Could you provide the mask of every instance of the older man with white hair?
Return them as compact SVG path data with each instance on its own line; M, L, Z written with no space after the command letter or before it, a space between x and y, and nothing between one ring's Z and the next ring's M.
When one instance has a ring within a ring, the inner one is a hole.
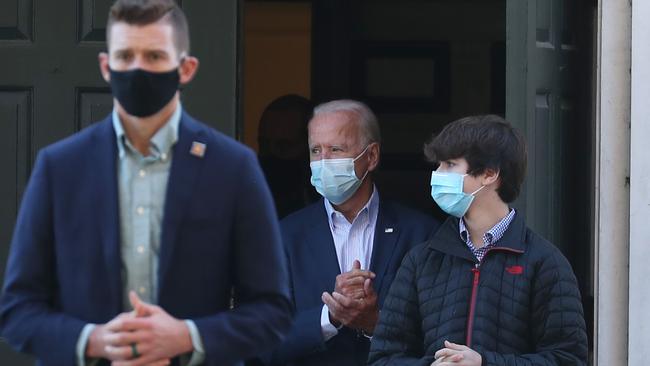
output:
M404 255L411 247L428 239L438 227L438 222L426 215L382 199L373 181L373 174L379 165L380 155L380 130L374 113L363 103L351 100L337 100L317 106L308 127L308 138L310 153L311 183L324 199L290 215L280 223L289 267L293 303L296 312L295 323L289 337L273 354L269 363L281 365L365 365L368 355L369 345L383 301Z

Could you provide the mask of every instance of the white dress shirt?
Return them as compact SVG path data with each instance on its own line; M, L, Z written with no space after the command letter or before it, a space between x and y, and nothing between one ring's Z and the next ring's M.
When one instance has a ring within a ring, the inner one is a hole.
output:
M368 270L370 266L373 248L374 237L378 214L379 206L379 201L378 192L373 185L373 192L370 198L363 208L359 211L356 217L350 222L346 219L344 215L336 210L328 200L324 199L324 203L341 273L347 272L351 270L355 260L359 260L361 264L361 269ZM330 323L328 306L324 304L321 313L321 329L325 342L338 334L338 329Z

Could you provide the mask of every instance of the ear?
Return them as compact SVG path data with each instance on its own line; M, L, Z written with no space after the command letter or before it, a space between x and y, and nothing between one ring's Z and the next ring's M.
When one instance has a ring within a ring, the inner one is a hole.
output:
M100 71L104 80L107 82L110 82L109 58L109 57L108 53L104 52L100 52L98 56L99 65Z
M180 79L180 84L186 84L190 82L193 78L197 71L199 66L199 60L195 57L191 56L187 56L183 58L183 59L179 67Z
M375 142L368 147L368 158L369 160L368 171L374 171L378 166L380 158L380 147L379 143Z
M492 184L500 180L500 171L497 169L487 168L482 175L481 180L481 184L485 186Z

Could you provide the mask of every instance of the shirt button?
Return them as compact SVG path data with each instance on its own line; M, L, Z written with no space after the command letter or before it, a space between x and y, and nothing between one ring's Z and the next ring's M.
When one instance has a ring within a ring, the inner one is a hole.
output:
M146 176L146 171L143 169L139 171L139 175L142 179L143 178Z
M138 246L137 248L137 252L141 254L143 254L145 250L144 247L145 246Z
M136 211L138 215L143 215L144 213L144 208L142 206L138 206L140 207L137 207Z
M138 290L139 293L141 294L145 294L146 292L146 288L143 286L141 286Z
M167 159L167 155L166 153L162 153L161 156L161 160L164 161Z

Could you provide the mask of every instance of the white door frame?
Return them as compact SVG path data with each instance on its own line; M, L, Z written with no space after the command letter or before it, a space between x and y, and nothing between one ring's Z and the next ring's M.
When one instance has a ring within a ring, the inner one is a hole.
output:
M637 365L648 364L650 357L650 314L647 308L650 298L650 245L648 241L650 237L650 25L648 21L650 17L650 1L639 0L633 2L632 13L631 80L630 166L630 227L629 292L628 353L629 365Z
M642 0L600 0L597 33L596 87L595 154L594 234L595 242L595 365L646 365L650 357L650 314L644 306L650 300L650 262L650 242L650 113L650 22L650 2Z

